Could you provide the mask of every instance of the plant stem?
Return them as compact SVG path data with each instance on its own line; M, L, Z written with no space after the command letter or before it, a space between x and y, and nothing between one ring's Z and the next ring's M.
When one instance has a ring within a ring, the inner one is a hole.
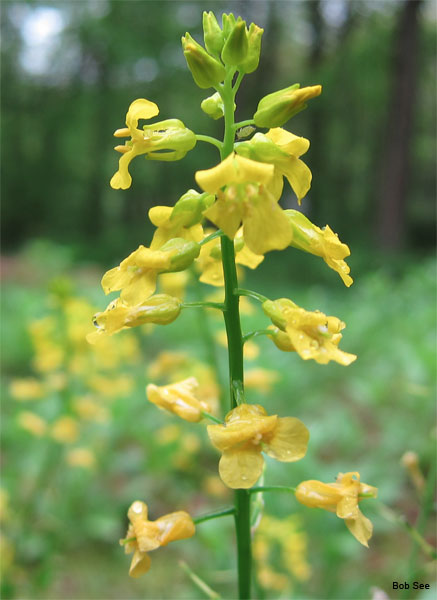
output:
M245 343L250 339L253 337L257 337L263 335L272 335L272 330L270 329L265 329L261 330L256 330L249 332L244 335L243 336L243 343Z
M220 303L205 301L200 301L196 302L183 302L181 306L183 307L181 308L215 308L221 310L225 309L224 308L224 304Z
M260 493L274 491L280 491L284 492L295 493L296 492L296 488L289 486L257 486L259 487L254 487L247 491L251 494L254 493Z
M223 233L219 228L218 230L207 236L202 240L199 243L200 247L201 246L217 238L217 237L221 237L223 234Z
M222 517L223 516L235 514L235 507L231 507L226 509L198 517L193 519L193 522L196 524L210 520Z
M236 293L241 296L245 296L250 297L259 301L263 303L269 300L267 297L254 291L240 288L236 290Z
M236 270L234 245L232 240L224 235L221 239L222 259L225 288L225 303L224 316L228 342L230 389L231 408L233 409L244 400L244 385L243 344L240 319L239 306L238 282ZM250 502L250 494L245 489L236 489L235 494L235 523L237 544L238 576L239 600L249 600L251 595L251 561ZM224 84L218 90L223 100L225 128L223 145L221 155L222 161L234 151L234 101L236 92L243 78L239 75L234 89L232 89L232 81L235 71L231 69L226 76Z
M213 137L205 135L197 134L196 135L196 140L201 141L209 143L215 146L221 151L222 147L222 142Z

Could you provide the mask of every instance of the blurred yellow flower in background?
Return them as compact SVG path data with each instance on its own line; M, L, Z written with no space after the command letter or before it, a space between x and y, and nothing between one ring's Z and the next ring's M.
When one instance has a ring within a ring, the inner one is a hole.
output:
M79 435L79 429L77 420L70 416L61 416L53 423L51 431L51 436L57 441L61 443L67 443L65 444L73 443L76 441Z
M32 377L27 377L29 378L13 379L11 382L9 389L11 396L17 400L23 401L41 399L45 393L44 385L37 379Z
M30 411L22 411L17 415L18 424L24 429L30 433L38 437L45 435L47 428L47 422L42 418L38 415Z

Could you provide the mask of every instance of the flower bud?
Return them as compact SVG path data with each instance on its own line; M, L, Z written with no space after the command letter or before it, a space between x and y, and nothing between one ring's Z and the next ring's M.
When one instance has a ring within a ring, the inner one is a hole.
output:
M222 61L227 65L232 65L236 66L242 63L247 58L248 48L249 48L247 30L245 21L244 21L239 17L226 40L221 55Z
M169 253L171 255L170 262L170 267L163 272L171 272L182 271L189 267L198 256L200 252L200 245L196 242L191 241L180 238L173 238L164 244L160 249L163 252Z
M235 16L231 13L227 14L223 13L222 18L222 27L225 41L229 36L234 26L235 26L236 22Z
M224 66L216 59L206 52L204 48L193 39L189 33L186 33L185 37L182 37L182 43L184 55L195 82L200 88L204 89L215 86L224 80L226 73Z
M217 92L205 99L201 103L201 109L209 116L216 120L224 116L224 105L220 94Z
M264 312L271 320L274 324L282 330L285 330L287 324L287 320L283 314L283 310L289 308L296 308L296 304L290 300L286 298L282 298L272 301L273 300L268 300L263 303L262 306Z
M185 127L184 123L177 119L169 119L160 122L154 123L152 127L148 126L144 126L144 140L150 144L150 151L146 154L146 158L151 160L174 161L184 157L188 151L192 149L196 144L196 136L192 131Z
M248 49L246 57L242 63L238 65L238 69L246 74L251 73L257 69L259 62L261 47L261 38L264 30L253 23L250 26L248 33Z
M306 101L321 94L322 87L318 85L300 89L300 84L296 84L268 95L261 99L254 117L255 124L259 127L266 127L273 128L282 126L292 117L302 110L306 108Z
M201 222L205 210L214 203L215 199L214 195L206 193L200 193L195 190L191 189L184 193L176 203L172 211L171 220L180 219L184 227L190 227Z
M286 332L279 329L273 326L269 335L278 349L285 352L291 352L296 350L289 336Z
M219 56L222 50L224 42L224 35L213 12L203 12L203 19L204 41L206 50L211 54Z

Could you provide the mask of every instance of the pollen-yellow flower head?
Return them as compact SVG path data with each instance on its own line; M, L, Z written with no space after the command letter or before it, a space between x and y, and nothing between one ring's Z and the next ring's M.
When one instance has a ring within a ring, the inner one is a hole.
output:
M377 488L360 482L360 476L358 472L339 473L335 483L326 484L316 480L305 481L299 484L296 490L296 500L309 507L321 508L336 513L339 518L344 519L348 528L352 534L361 544L368 546L368 541L372 535L373 529L372 522L362 514L357 503L362 499L360 496L375 498L377 494Z
M252 487L261 475L264 462L261 452L264 452L277 460L284 462L293 462L303 458L306 452L310 433L301 421L293 417L280 418L276 415L268 416L264 408L259 405L242 404L229 412L225 421L225 425L208 425L208 434L212 443L222 454L219 465L220 477L228 487L235 489Z
M160 387L153 384L149 384L146 389L148 400L163 409L173 413L188 421L195 422L202 420L202 411L210 412L210 406L204 401L197 398L196 393L199 386L198 381L193 376L182 381L165 386Z
M203 214L218 227L222 229L229 238L233 240L242 222L244 241L250 250L256 254L261 255L273 249L284 249L291 242L291 230L286 217L278 204L279 194L275 197L271 192L268 185L272 180L274 172L274 166L253 160L232 153L218 165L208 170L198 171L195 179L202 189L218 196L217 201Z
M152 551L171 542L192 537L195 533L195 526L189 514L183 511L174 512L161 517L155 521L148 520L148 507L143 501L134 501L127 512L130 523L125 539L120 540L120 544L124 545L126 554L134 553L130 566L129 575L136 578L147 572L150 568L151 561L148 552Z
M342 351L337 347L342 337L340 332L346 325L336 317L328 316L319 311L307 311L301 308L289 299L283 298L273 301L269 300L263 303L263 309L265 313L279 329L272 329L272 339L279 348L284 351L296 351L303 360L313 359L320 364L326 364L332 360L346 366L356 360L356 356Z

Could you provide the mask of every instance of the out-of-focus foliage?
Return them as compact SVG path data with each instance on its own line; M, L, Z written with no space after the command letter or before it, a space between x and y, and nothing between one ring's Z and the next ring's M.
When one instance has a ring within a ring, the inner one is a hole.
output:
M188 28L201 41L201 11L207 10L239 12L248 22L253 21L265 28L260 68L248 80L237 99L242 119L254 112L261 96L299 81L303 86L321 82L325 91L310 111L302 113L292 131L312 139L307 163L316 175L304 208L321 227L327 222L350 244L357 238L364 246L373 243L377 225L386 160L386 121L392 111L396 37L404 3L387 1L289 2L274 1L216 2L183 2L171 1L123 2L112 0L70 2L2 1L2 52L3 244L8 249L18 248L28 238L43 237L75 243L77 254L106 260L119 255L144 240L146 209L155 204L173 204L182 190L194 186L193 171L214 165L214 151L200 145L182 161L169 165L138 160L134 166L134 186L125 192L114 192L107 184L118 163L111 132L122 126L129 103L140 96L159 102L161 118L179 117L190 129L208 134L219 133L222 123L213 122L198 109L206 94L193 85L178 41ZM434 162L435 24L429 3L420 3L413 127L408 142L411 161L406 193L404 245L429 250L433 242ZM290 192L284 207L294 206Z
M96 272L89 267L75 267L68 256L54 245L38 243L8 264L3 289L3 406L2 553L4 598L204 598L177 563L181 559L224 598L233 594L235 573L229 542L233 526L226 518L197 525L196 537L153 556L153 572L136 581L127 576L129 560L116 542L125 534L127 508L135 498L147 501L152 518L182 508L197 516L228 505L230 492L217 476L218 453L210 445L203 426L165 414L146 401L145 386L150 382L162 385L194 373L211 394L217 394L208 361L212 339L219 337L224 325L213 310L206 311L212 335L207 336L197 309L186 310L170 328L144 326L109 338L103 352L85 344L83 336L91 327L92 306L103 303ZM435 429L432 421L435 390L433 311L435 261L409 265L404 261L402 274L385 267L358 278L348 291L331 275L330 281L303 286L280 279L271 268L251 273L247 285L277 298L290 293L301 305L340 315L347 325L342 345L359 356L345 377L343 366L333 364L324 367L278 351L268 338L256 339L246 357L247 392L250 402L261 402L278 415L297 414L308 426L312 439L306 458L290 466L267 458L264 486L284 482L292 486L307 478L333 480L338 471L356 470L379 488L380 500L414 524L419 508L419 495L400 460L406 451L415 451L426 479L432 470ZM374 586L392 594L392 580L411 572L410 551L412 542L398 522L385 519L377 501L362 501L362 509L375 525L369 551L358 544L336 516L299 505L291 494L264 494L264 515L254 544L258 591L268 597L368 599ZM244 307L243 326L245 331L266 327L269 320L252 301L251 311ZM418 553L416 577L426 583L432 576L427 555ZM226 373L226 350L218 344L215 349L219 372ZM295 261L300 269L313 270L313 257L298 253ZM37 415L45 425L40 427L22 413ZM44 347L44 333L50 325L55 329ZM430 525L425 538L433 544ZM186 298L197 299L199 289Z

